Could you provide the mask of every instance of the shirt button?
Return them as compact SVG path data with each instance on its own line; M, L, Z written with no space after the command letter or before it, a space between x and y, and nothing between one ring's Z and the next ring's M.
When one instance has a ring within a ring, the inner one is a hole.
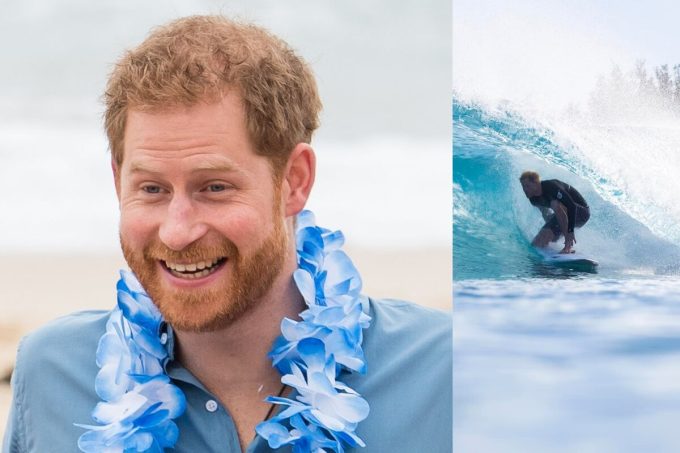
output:
M212 413L213 412L215 412L218 408L218 403L214 400L208 400L205 405L206 410Z
M160 338L160 342L163 346L164 345L167 343L168 337L167 332L166 334L165 332L161 334Z

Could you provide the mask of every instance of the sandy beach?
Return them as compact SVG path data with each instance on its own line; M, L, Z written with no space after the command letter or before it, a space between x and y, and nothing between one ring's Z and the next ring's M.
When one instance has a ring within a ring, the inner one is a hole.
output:
M24 334L61 315L84 309L110 309L115 303L115 293L113 289L118 277L117 270L126 266L121 255L17 255L0 257L0 274L4 283L0 287L0 301L3 315L0 321L0 437L4 432L11 396L9 378L13 364L17 343ZM376 298L395 298L409 300L426 306L447 310L451 310L451 250L447 247L417 250L349 249L348 252L362 275L364 283L364 293Z

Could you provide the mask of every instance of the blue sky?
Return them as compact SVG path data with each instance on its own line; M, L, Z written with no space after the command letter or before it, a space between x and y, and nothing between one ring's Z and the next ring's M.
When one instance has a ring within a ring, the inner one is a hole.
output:
M591 23L607 31L611 39L620 43L621 47L629 50L634 57L645 59L649 64L654 66L665 63L674 64L680 64L680 37L677 32L680 18L680 2L667 0L647 1L634 1L628 0L616 2L599 0L587 2L573 2L573 4L588 5L592 13ZM557 2L545 2L546 6Z
M464 21L466 17L484 14L503 14L510 13L543 16L545 20L576 29L589 29L593 32L607 37L612 43L628 50L637 58L645 58L650 64L673 63L680 63L680 36L677 32L680 15L680 2L669 0L656 0L648 1L624 0L614 2L610 0L542 1L520 0L485 0L481 1L469 0L453 0L454 30L454 39L456 22Z

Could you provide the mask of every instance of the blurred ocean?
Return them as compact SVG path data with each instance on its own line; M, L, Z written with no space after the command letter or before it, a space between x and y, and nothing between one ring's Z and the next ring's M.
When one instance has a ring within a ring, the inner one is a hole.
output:
M464 280L454 283L454 449L461 452L508 453L542 452L559 453L647 452L668 453L680 451L677 423L680 416L680 324L680 282L677 277L633 278L572 277L565 279Z
M13 0L4 3L0 24L3 62L0 79L0 254L28 251L109 252L118 250L117 228L118 218L106 143L101 124L102 105L98 102L111 66L124 49L138 44L152 27L179 16L204 13L220 13L257 22L287 40L311 64L317 76L324 105L322 125L313 143L318 157L317 183L309 204L321 224L343 229L350 245L384 247L450 246L450 107L450 30L448 1L430 0L424 4L408 3L396 8L384 0L367 4L357 0L338 3L291 1L283 5L262 1L152 1L141 3L130 0L83 1Z

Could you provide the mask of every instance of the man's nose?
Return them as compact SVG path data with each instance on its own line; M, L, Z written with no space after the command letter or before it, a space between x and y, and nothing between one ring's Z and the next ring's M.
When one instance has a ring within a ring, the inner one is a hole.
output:
M174 194L168 206L165 218L159 229L159 239L169 248L176 251L181 251L189 245L204 236L207 232L208 228L201 218L196 207L190 198L181 194Z

